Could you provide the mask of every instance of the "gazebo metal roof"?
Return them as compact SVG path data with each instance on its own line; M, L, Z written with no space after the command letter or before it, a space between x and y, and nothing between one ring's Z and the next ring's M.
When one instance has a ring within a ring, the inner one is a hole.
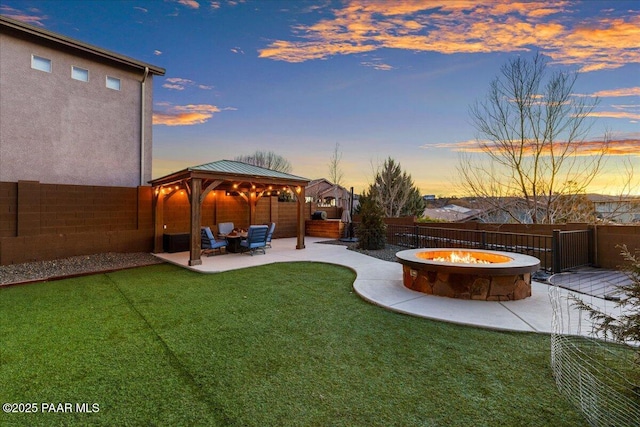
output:
M225 160L221 160L189 167L180 171L149 181L154 187L173 183L185 179L186 177L198 175L202 178L220 179L232 181L239 180L265 182L270 180L274 184L301 184L306 185L310 180L306 178L253 165L237 161Z
M188 168L190 170L232 173L243 175L278 178L292 180L308 180L308 179L282 172L261 167L237 161L221 160L205 164Z

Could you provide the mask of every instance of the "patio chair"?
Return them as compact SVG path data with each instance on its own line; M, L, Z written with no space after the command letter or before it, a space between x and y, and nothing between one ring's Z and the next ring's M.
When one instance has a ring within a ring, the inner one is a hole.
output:
M210 227L201 227L201 242L202 254L209 256L213 255L216 250L222 255L222 248L227 246L227 240L216 240L214 237Z
M242 240L240 243L240 248L242 252L249 251L251 256L258 250L262 250L263 253L266 254L265 248L266 244L266 240L268 231L268 226L264 225L253 225L248 228L247 238Z
M224 222L218 224L218 234L221 235L226 235L230 233L234 230L234 223L232 222Z
M266 243L265 247L267 248L271 248L271 242L275 227L276 224L272 222L269 226L268 233L267 231Z

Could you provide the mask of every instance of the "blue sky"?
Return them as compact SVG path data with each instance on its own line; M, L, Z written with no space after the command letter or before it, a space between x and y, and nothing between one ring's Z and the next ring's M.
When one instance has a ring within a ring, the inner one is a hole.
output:
M154 78L154 178L186 167L263 150L276 152L292 162L293 173L310 179L329 176L329 161L337 143L342 154L343 185L362 191L373 179L374 169L391 156L411 175L423 194L450 195L462 192L454 186L459 155L474 145L476 134L468 116L469 105L484 96L501 65L518 54L529 58L537 51L549 57L549 70L581 71L574 92L591 97L598 95L602 99L595 113L589 141L599 142L607 129L615 139L604 172L589 190L614 193L626 158L640 175L640 1L576 1L532 2L451 0L415 1L212 1L208 0L104 1L1 1L0 13L167 69L166 76Z

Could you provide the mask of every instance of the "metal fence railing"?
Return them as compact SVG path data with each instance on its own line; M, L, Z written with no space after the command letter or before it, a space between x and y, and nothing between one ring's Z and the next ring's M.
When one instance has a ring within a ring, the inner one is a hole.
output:
M590 264L592 259L591 252L591 230L563 231L557 230L551 235L532 234L478 230L432 227L416 225L411 226L388 224L387 229L387 243L398 246L410 248L440 248L445 247L495 250L519 253L530 255L540 259L542 269L555 273Z
M556 273L579 267L591 265L593 263L592 238L592 234L591 230L579 230L567 231L553 230L553 272Z

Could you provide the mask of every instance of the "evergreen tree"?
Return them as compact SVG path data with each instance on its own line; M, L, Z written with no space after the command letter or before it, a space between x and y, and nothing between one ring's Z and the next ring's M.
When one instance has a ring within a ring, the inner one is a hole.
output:
M400 164L389 157L384 163L383 167L376 175L374 182L371 186L370 193L375 194L377 199L383 210L383 214L387 217L414 216L422 216L425 205L421 195L418 189L414 184L410 175L402 171Z
M386 242L386 225L384 222L384 215L382 209L375 196L374 191L370 189L369 193L361 195L360 200L360 207L361 221L357 228L356 233L358 240L358 246L360 249L373 250L384 249Z

